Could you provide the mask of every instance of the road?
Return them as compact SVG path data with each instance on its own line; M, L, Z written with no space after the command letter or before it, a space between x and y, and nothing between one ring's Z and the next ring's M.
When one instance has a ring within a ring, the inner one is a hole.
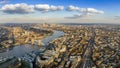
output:
M86 47L84 53L83 51L82 61L80 62L79 63L77 67L78 68L92 68L92 58L91 60L92 55L92 51L94 43L95 36L95 32L92 32L92 35L89 41L87 46Z

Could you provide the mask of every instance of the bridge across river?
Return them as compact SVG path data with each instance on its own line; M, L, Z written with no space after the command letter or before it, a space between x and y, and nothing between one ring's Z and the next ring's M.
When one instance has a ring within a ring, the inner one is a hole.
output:
M37 44L33 46L33 45L26 44L26 45L15 46L14 48L8 51L0 53L0 57L4 57L4 58L16 56L16 57L20 57L27 53L29 53L33 51L37 51L41 49L43 49L48 46L45 45L48 45L50 41L51 41L59 37L64 35L65 33L62 31L57 31L55 30L52 36L49 36L41 40L41 41L44 45L43 44L40 48Z

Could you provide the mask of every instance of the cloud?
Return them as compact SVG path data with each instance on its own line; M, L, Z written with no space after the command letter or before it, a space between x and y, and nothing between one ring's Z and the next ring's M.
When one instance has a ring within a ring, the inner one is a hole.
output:
M69 7L65 10L70 11L77 11L81 8L77 7L70 5L71 6L67 6Z
M87 11L85 12L90 13L102 14L105 12L103 11L92 8L87 8Z
M0 0L0 4L4 4L10 2L7 0Z
M74 11L81 12L90 13L103 14L105 12L103 11L92 8L81 8L70 5L71 6L67 6L69 7L65 10L70 11Z
M56 11L63 10L65 8L62 6L53 6L53 4L50 8L51 11Z
M65 17L65 18L72 19L76 19L81 17L85 17L84 16L83 14L77 14L69 17Z
M64 8L64 6L57 6L51 5L51 6L47 4L38 4L36 5L35 6L35 10L43 12L53 11L57 11L65 9Z
M105 11L95 9L93 8L82 8L70 5L71 6L67 6L69 7L65 10L70 11L75 11L79 13L70 17L64 17L67 18L73 19L80 18L88 16L91 16L97 14L103 14L104 12Z
M16 4L7 4L1 7L0 10L1 11L4 13L11 14L27 14L32 13L36 11L43 12L48 12L59 11L64 10L64 6L56 6L47 4L43 4L29 5L25 3L20 3ZM73 17L73 19L78 18L86 17L87 16L92 16L96 14L102 14L105 12L103 11L92 8L82 8L70 5L71 6L69 6L65 9L68 11L75 11L79 13L77 14L76 14L70 17L66 17L64 18L68 18L72 19Z
M42 4L42 6L40 3L39 5L35 5L35 10L42 11L49 11L50 7L50 6L46 4Z
M68 6L66 10L69 11L73 11L82 12L86 12L88 10L86 8L82 8L76 7L72 5Z
M1 10L2 11L5 13L12 14L24 14L33 13L34 11L34 5L30 5L23 3L19 3L21 4L7 4L2 7Z
M59 11L64 9L64 6L57 6L45 4L39 4L33 5L29 5L25 3L19 3L17 4L7 4L1 7L0 10L1 11L4 13L11 14L25 14L32 13L36 11L44 12L53 11Z
M66 17L64 18L70 19L74 19L81 18L89 16L90 16L94 15L90 13L84 13L82 14L76 14L72 16L68 17Z

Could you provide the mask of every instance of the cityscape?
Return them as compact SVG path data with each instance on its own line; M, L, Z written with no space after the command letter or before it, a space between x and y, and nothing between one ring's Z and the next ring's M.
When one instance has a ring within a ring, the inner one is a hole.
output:
M32 67L39 68L52 68L56 67L61 68L119 68L120 66L120 26L118 25L97 25L93 24L79 25L74 25L54 24L49 24L46 23L42 24L7 24L1 25L1 33L0 39L1 37L0 52L0 68L34 68Z
M119 7L120 5L120 1L116 0L35 0L37 1L31 0L0 0L0 68L120 68L120 11Z

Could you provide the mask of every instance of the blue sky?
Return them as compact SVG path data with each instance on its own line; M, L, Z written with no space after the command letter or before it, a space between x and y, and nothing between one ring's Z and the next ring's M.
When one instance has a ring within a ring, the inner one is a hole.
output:
M0 0L0 23L6 23L10 22L21 23L34 23L32 22L39 23L45 23L43 22L52 23L85 23L115 23L120 24L120 7L119 9L120 4L120 0Z

